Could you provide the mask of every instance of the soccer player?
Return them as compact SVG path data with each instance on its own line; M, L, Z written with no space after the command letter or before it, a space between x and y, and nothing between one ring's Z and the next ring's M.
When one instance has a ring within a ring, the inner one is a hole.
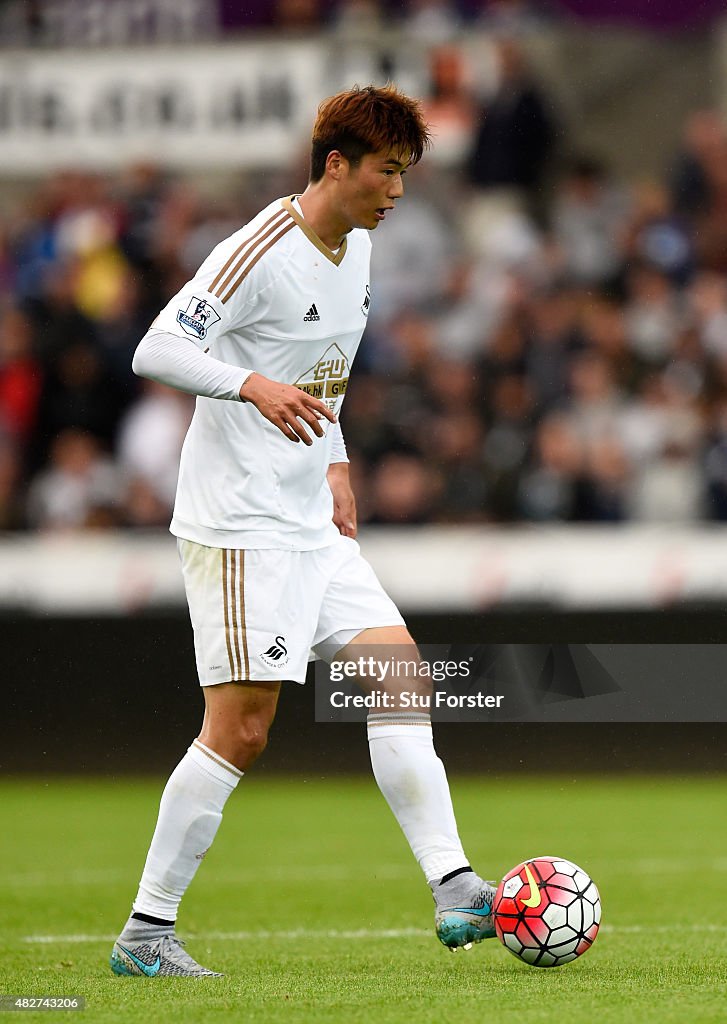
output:
M352 364L369 312L370 233L396 208L407 168L419 161L430 140L418 103L391 87L346 90L322 102L313 131L310 181L303 194L277 200L217 247L157 318L134 354L135 373L199 396L184 445L171 531L177 538L194 637L197 668L206 703L202 729L168 780L133 910L112 950L111 965L116 974L210 976L181 946L174 929L180 902L217 831L227 799L264 748L283 679L304 683L310 650L345 660L374 645L392 645L407 662L419 656L402 618L358 549L354 498L349 482L346 450L338 420ZM433 891L437 935L452 950L493 935L491 912L493 889L471 870L459 839L444 768L435 751L428 714L393 710L368 716L368 738L374 775Z

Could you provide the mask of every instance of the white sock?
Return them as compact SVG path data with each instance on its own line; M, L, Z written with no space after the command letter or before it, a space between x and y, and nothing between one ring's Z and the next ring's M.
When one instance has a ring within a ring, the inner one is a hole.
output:
M371 760L376 781L403 831L429 883L440 880L445 874L469 864L459 838L445 769L434 748L431 724L428 714L394 712L368 715L368 735Z
M157 823L132 911L169 921L176 920L179 904L217 832L225 803L243 775L241 771L195 739L185 755L170 777L161 799Z

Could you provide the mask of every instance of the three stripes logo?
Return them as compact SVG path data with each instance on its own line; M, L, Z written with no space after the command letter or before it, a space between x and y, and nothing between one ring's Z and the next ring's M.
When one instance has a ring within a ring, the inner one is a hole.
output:
M285 644L285 638L282 636L277 636L274 643L264 652L260 654L261 659L271 666L282 666L286 664L288 660L288 653Z
M317 308L315 303L313 303L303 318L304 322L317 322L321 319L318 313Z

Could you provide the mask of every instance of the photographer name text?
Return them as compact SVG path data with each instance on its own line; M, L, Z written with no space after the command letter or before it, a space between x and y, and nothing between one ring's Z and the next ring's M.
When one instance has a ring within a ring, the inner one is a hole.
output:
M505 695L484 694L480 692L468 694L454 694L436 690L432 695L404 691L395 694L374 690L367 694L348 694L341 691L334 691L330 696L330 703L333 708L402 709L412 709L428 711L434 708L472 709L501 708Z

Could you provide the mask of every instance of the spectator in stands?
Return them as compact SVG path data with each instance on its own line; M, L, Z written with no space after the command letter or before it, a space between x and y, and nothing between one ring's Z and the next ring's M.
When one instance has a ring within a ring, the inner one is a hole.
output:
M585 301L582 306L579 323L579 333L584 349L597 355L602 355L612 377L616 388L623 394L630 392L638 385L642 375L640 363L628 340L623 304L610 297L596 296Z
M103 364L99 350L85 341L72 340L49 364L42 391L38 421L38 441L42 458L53 438L68 427L87 432L110 447L113 441L120 413L130 396L122 395L116 383Z
M658 458L667 446L670 432L670 405L668 400L665 375L661 373L650 373L642 381L638 390L624 409L620 420L619 435L630 460L638 473L643 465Z
M450 0L409 0L403 24L406 36L427 47L436 47L455 41L460 33L462 26L461 19L455 3Z
M521 278L507 267L502 267L487 258L472 260L464 256L451 263L443 277L445 289L436 322L435 344L437 349L455 358L475 360L489 349L494 337L518 304L521 294Z
M341 62L340 72L343 76L347 68L366 65L370 66L373 58L374 65L378 66L382 59L386 60L385 27L385 13L379 0L339 0L334 15L332 28L335 41L336 56Z
M15 440L0 433L0 531L5 531L21 529L26 525L26 519L24 505L24 496L21 485L22 479L22 464L17 444Z
M415 525L429 521L437 505L441 484L433 467L415 455L402 452L392 452L382 458L373 472L369 482L371 490L371 512L368 522L375 524Z
M520 514L524 519L539 522L574 522L584 518L584 446L571 420L561 413L552 413L545 417L536 428L533 453L530 462L520 480L518 503Z
M629 269L626 280L627 296L625 310L625 325L630 347L641 362L649 367L664 367L672 356L681 330L685 322L684 308L677 291L666 274L657 268L646 264L636 264Z
M710 409L709 431L704 456L705 497L709 518L721 521L727 521L727 399L723 399Z
M97 341L96 326L77 306L75 287L75 268L63 262L55 262L44 272L42 291L31 297L27 297L22 306L28 313L34 326L34 348L44 365L52 362L70 341L79 341L94 347Z
M727 132L722 115L715 110L706 109L693 112L688 118L684 126L681 146L675 157L669 180L673 208L675 212L692 220L696 228L709 218L716 201L715 191L722 177L722 168L727 160Z
M602 162L588 157L577 157L571 161L557 189L552 218L553 235L560 252L562 272L567 281L576 284L600 286L610 285L617 277L624 262L623 241L630 211L628 192L612 180Z
M570 382L570 395L564 407L573 428L579 438L587 445L608 438L617 437L624 408L624 397L616 386L614 370L606 355L589 349L575 357L571 365Z
M418 195L416 186L407 190L407 202L396 209L397 217L382 225L386 244L372 248L371 269L371 285L372 295L368 329L376 334L401 312L414 309L433 313L443 300L456 241L451 228L446 219L426 197ZM361 355L366 358L367 353L363 351Z
M584 463L578 517L582 521L609 523L620 522L627 518L628 511L627 506L630 478L630 466L623 446L618 436L604 434L593 438L584 448Z
M464 406L459 410L451 408L438 414L428 423L425 435L427 458L439 473L438 505L435 520L441 522L481 522L489 518L489 504L483 452L485 434L484 425L478 414Z
M471 231L486 235L496 221L515 211L530 213L542 206L542 193L548 161L553 152L556 134L552 103L530 70L525 52L518 42L503 38L496 42L498 78L495 90L480 109L472 147L466 166L466 178L476 191L466 216L475 220Z
M181 449L193 412L193 402L181 392L150 381L144 381L141 396L126 411L120 424L116 448L118 453L120 467L127 479L135 484L135 494L140 510L142 491L150 492L160 509L162 522L153 525L165 525L173 508Z
M121 236L122 247L127 259L136 267L146 267L153 257L156 231L160 208L165 192L165 180L160 168L152 163L142 161L132 165L125 170L117 184L115 192L122 206L124 213L121 223Z
M307 31L315 29L319 26L322 19L322 7L321 0L275 0L275 24L277 28L286 31Z
M32 526L42 529L68 529L95 528L121 525L120 503L122 492L119 473L113 461L102 453L97 439L88 432L71 428L62 431L52 442L48 466L41 471L31 483L28 498L28 517Z
M497 520L511 521L518 517L518 488L529 451L536 410L532 385L526 376L521 374L501 376L491 394L491 400L486 411L489 427L482 451L488 485L488 510L491 517Z
M40 363L33 353L33 343L32 326L27 316L17 309L10 308L0 315L0 433L14 438L18 445L24 447L30 439L36 426L42 379L42 371Z
M567 394L571 359L575 351L583 347L583 340L578 330L579 308L579 296L577 292L560 289L552 289L542 294L535 295L528 306L524 329L527 337L524 364L524 373L533 391L536 408L541 415L560 405Z
M139 378L134 375L131 369L131 362L139 337L143 335L158 311L158 306L154 304L147 288L145 277L127 266L120 280L120 287L110 296L94 326L96 341L94 347L125 403L139 389Z
M692 446L672 441L663 449L658 458L643 465L641 472L634 482L630 498L629 518L637 521L687 524L695 522L704 516L704 482L697 450Z
M531 0L480 0L474 4L482 9L477 20L477 25L494 34L510 37L519 37L542 29L552 12L551 5Z
M470 145L475 116L475 103L473 89L464 51L460 46L448 44L434 47L428 53L430 83L428 96L423 104L424 113L433 131L432 161L446 167L459 167L464 160Z
M727 355L727 278L713 271L705 271L697 273L686 292L688 319L696 329L701 349L707 356L719 359Z
M677 214L672 208L668 190L661 182L651 181L642 184L635 192L635 203L631 220L626 232L625 245L627 259L652 265L681 287L688 281L694 269L695 253L693 241L693 228L687 219Z
M347 395L343 417L348 447L358 455L358 468L375 464L385 452L391 449L393 440L389 411L390 392L386 381L378 375L365 375L359 374L353 378Z

